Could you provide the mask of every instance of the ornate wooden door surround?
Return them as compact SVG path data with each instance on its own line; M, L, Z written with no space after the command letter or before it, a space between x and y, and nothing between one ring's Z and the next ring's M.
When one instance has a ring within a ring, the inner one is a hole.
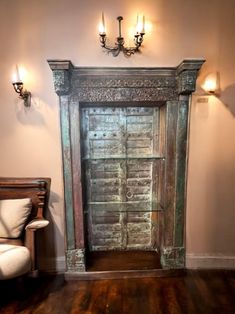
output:
M67 272L75 274L86 271L85 234L85 224L89 224L90 249L94 250L114 248L129 249L160 249L162 267L167 268L185 268L185 204L187 156L187 138L189 98L195 87L197 74L204 60L183 60L179 67L165 68L96 68L74 67L69 60L48 60L53 73L55 90L60 100L60 114L63 160L65 200L66 234L66 256ZM105 225L106 229L105 239L99 231ZM82 180L85 180L84 188L82 194ZM135 219L140 222L139 229Z

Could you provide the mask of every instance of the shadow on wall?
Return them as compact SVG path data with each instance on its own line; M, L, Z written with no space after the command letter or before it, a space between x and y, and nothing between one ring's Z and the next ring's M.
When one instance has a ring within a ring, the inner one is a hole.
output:
M226 89L221 92L220 99L229 110L235 118L235 84L234 84L227 87L226 88Z
M60 196L52 191L50 193L49 207L46 213L45 218L49 220L50 222L47 229L46 227L41 236L41 240L39 244L39 248L40 256L42 257L39 261L41 267L40 268L47 271L54 271L59 270L60 272L61 265L59 265L57 260L58 254L56 246L56 242L61 247L64 254L64 237L60 229L58 228L56 218L59 215L61 220L61 213L57 211L58 206L55 206L56 202L58 205L62 200ZM57 236L55 239L55 234Z
M23 103L23 102L18 100L16 103L15 108L17 120L23 125L31 125L40 127L46 125L45 120L42 113L41 113L36 109L41 107L39 100L35 99L32 98L31 106L29 107L25 107Z

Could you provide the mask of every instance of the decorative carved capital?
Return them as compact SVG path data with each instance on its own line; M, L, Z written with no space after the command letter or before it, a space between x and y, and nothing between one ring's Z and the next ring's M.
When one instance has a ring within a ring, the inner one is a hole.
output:
M71 82L70 77L71 79L71 71L73 67L73 66L71 62L66 60L62 61L56 60L48 60L49 65L52 71L53 71L53 75L54 85L56 93L60 96L62 95L66 95L70 92Z
M161 250L161 263L163 268L175 268L184 268L185 266L185 248L183 247L163 247Z
M67 250L66 253L66 257L67 271L70 272L84 272L85 270L85 250L83 249L75 249L71 250Z
M182 95L188 95L195 91L196 87L196 85L197 71L193 70L194 71L184 71L179 74L178 79L178 93Z
M55 90L58 95L65 95L69 93L70 87L70 82L69 73L68 71L60 70L53 70L53 74L54 84Z
M198 72L205 61L204 59L200 59L196 60L185 60L178 66L176 70L178 85L178 94L181 95L188 95L195 91L196 87L196 81Z

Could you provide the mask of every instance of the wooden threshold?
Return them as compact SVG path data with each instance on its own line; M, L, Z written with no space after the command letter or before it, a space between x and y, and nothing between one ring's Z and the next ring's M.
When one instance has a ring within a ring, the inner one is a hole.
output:
M118 271L141 270L146 270L161 269L160 256L156 251L131 250L127 251L116 251L97 251L87 252L86 257L86 269L88 272L93 271L91 272L102 271Z
M153 277L162 277L179 276L185 273L185 269L162 269L160 261L160 255L155 251L95 251L91 252L87 252L86 257L86 272L65 272L65 280L88 280L111 279L136 278Z
M113 279L136 278L159 277L169 277L182 276L186 274L186 270L184 269L154 269L150 270L139 270L105 271L96 271L74 272L65 272L65 280L92 280Z

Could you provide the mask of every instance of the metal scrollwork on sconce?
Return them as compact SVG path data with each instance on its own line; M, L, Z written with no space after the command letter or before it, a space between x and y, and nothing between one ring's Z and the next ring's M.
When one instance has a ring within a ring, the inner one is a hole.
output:
M126 47L124 46L125 42L121 32L121 23L123 19L122 15L117 17L117 18L119 25L119 35L116 42L114 47L111 47L106 44L106 35L104 17L103 12L102 14L102 21L100 25L100 32L99 32L101 47L105 49L108 53L112 53L114 57L118 56L120 52L123 52L125 56L129 57L139 50L140 47L143 42L143 40L145 33L145 18L143 15L143 22L141 23L140 24L139 19L137 15L137 26L136 33L134 36L134 40L135 46L133 47Z

